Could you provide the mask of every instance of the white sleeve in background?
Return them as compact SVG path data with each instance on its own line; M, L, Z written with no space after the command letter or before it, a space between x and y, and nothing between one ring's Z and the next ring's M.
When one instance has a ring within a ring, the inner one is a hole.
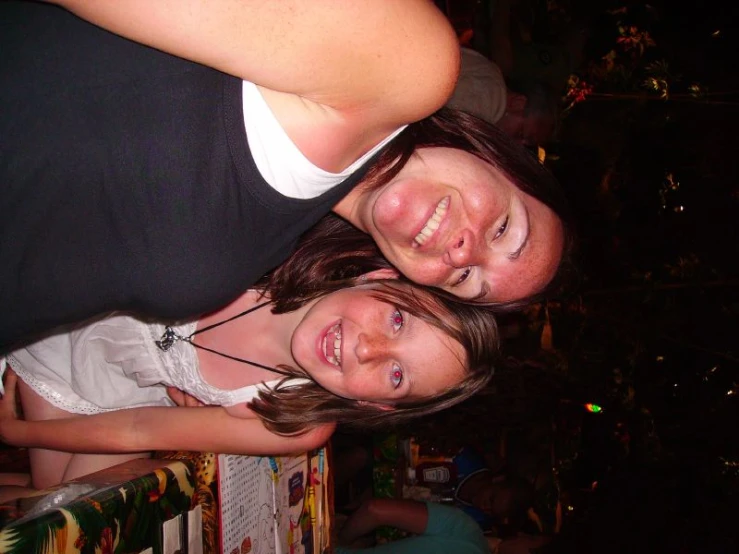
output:
M506 111L507 89L503 76L498 66L481 54L471 49L461 48L461 66L459 79L447 106L469 112L493 124L500 120Z

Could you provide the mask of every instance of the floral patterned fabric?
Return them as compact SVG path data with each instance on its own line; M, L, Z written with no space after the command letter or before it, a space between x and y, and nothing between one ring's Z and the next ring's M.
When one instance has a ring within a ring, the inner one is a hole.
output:
M14 503L0 506L0 553L15 554L113 554L134 553L152 547L154 554L162 554L161 524L180 514L186 514L194 506L196 482L194 471L189 463L181 461L136 460L59 487L42 496L20 499ZM39 507L44 508L44 504L50 505L36 514ZM149 472L138 470L153 467ZM78 494L77 498L63 498Z

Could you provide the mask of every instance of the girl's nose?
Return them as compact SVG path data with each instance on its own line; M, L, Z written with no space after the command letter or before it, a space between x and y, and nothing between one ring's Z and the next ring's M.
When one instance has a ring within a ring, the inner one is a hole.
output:
M366 333L360 333L357 339L357 343L355 347L355 354L359 362L363 364L381 359L385 355L386 349L386 341L383 337L375 335L374 336Z

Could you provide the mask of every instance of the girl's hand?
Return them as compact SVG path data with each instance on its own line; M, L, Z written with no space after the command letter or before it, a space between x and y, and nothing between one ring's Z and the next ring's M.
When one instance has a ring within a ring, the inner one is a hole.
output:
M14 371L8 367L3 378L4 390L4 394L0 395L0 441L12 444L11 436L13 431L21 422L19 418L17 400L17 382L18 378Z
M13 370L8 366L3 378L5 393L0 395L0 420L18 419L18 415L16 395L17 385L17 376Z
M186 407L203 407L207 405L205 404L194 397L175 387L167 386L167 393L170 398L177 406Z

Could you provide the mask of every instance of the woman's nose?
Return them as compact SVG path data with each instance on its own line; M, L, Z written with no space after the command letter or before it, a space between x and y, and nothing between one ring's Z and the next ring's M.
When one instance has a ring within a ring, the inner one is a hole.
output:
M470 265L474 249L474 238L470 232L464 231L453 241L449 244L447 249L448 263L453 266L460 268Z

